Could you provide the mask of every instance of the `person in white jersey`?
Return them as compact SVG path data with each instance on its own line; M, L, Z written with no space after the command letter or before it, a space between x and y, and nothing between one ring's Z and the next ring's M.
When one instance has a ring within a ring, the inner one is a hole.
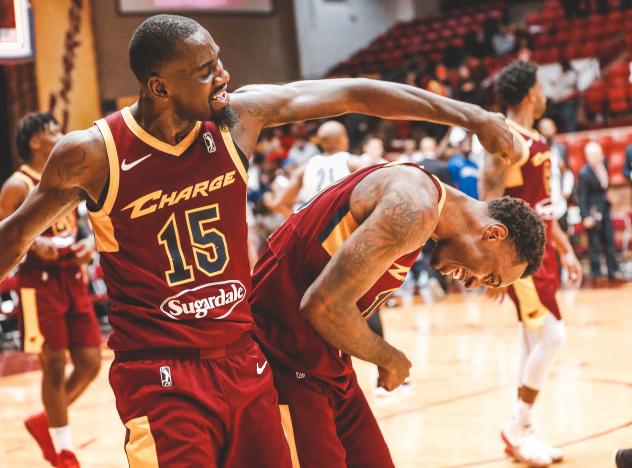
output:
M312 156L306 164L296 169L290 178L290 182L278 198L268 203L269 207L293 206L298 207L305 203L325 188L360 168L366 166L362 159L349 153L349 140L346 128L339 121L331 120L325 122L318 128L317 137L322 153Z

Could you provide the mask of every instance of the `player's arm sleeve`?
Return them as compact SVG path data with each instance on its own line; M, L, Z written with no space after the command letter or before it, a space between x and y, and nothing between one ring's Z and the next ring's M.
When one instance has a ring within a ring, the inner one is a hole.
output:
M436 222L437 206L426 206L422 200L432 200L432 194L423 193L416 187L400 184L385 193L370 215L339 248L314 282L310 285L301 302L300 311L320 335L333 346L348 354L381 366L387 366L396 350L382 339L371 331L357 308L356 303L398 258L420 246L431 234Z

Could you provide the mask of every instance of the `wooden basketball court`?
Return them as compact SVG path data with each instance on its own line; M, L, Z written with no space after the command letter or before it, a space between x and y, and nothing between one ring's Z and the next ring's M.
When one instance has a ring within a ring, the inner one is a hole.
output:
M473 295L453 295L439 303L384 310L383 317L387 339L406 351L413 364L411 384L385 396L375 396L372 387L378 373L372 366L359 362L356 366L361 383L381 425L397 466L403 468L424 467L518 467L504 456L499 432L509 417L515 396L515 378L517 363L517 329L512 305L507 302L499 306L487 299ZM560 292L559 297L567 325L568 343L536 408L536 430L543 439L564 448L566 456L563 466L589 468L614 466L612 455L616 448L632 446L632 365L630 361L632 332L632 284L622 288ZM70 418L77 455L84 467L127 467L123 450L123 427L117 415L107 377L111 353L105 353L104 366L97 380L71 409ZM41 458L39 449L23 427L22 419L40 409L38 370L0 378L0 467L27 467L48 466Z

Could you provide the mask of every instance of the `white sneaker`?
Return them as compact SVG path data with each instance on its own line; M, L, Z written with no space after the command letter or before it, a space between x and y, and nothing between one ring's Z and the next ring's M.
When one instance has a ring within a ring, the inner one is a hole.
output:
M564 457L564 455L561 449L551 446L534 435L533 436L536 444L539 444L543 450L547 452L553 461L554 463L558 463L562 461Z
M535 437L532 432L519 439L512 440L509 436L507 431L501 431L501 437L505 445L505 453L509 456L521 462L526 463L531 467L538 468L543 468L548 466L554 462L544 444Z

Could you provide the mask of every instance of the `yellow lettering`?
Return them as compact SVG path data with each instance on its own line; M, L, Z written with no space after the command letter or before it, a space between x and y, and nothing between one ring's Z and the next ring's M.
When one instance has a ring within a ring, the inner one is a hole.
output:
M532 158L532 162L534 167L540 166L542 164L546 161L550 160L551 154L550 150L545 152L540 152L533 156Z
M187 200L191 197L192 189L193 191L193 186L189 186L182 190L179 194L174 203L175 204L176 204L183 200Z
M166 194L162 196L158 209L162 209L164 206L168 204L170 206L174 204L175 203L175 199L178 193L176 190L169 195Z
M235 182L235 172L237 171L232 171L225 174L224 183L223 185L224 187L231 184Z
M214 179L213 180L209 185L209 189L208 187L209 192L212 191L216 190L222 187L222 183L224 179L224 175L220 175Z
M205 197L208 196L206 189L208 186L209 182L210 181L206 180L204 181L196 184L193 191L192 198L194 198L199 194L200 194Z
M157 209L157 204L151 204L146 207L142 207L147 203L154 200L158 200L162 194L162 190L157 190L142 197L136 200L128 205L121 210L123 211L132 208L130 218L133 219L152 213Z

